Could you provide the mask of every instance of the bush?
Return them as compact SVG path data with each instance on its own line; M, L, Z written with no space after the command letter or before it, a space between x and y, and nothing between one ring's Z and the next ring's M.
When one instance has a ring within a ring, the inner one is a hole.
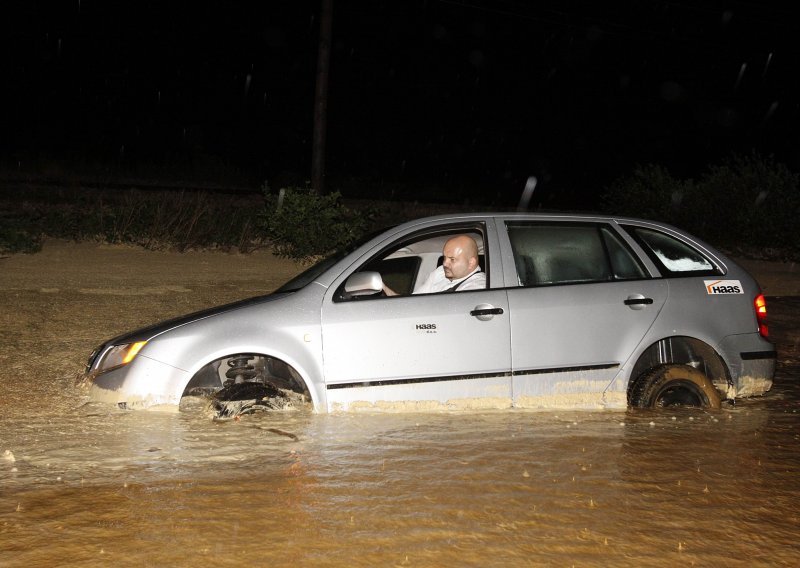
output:
M41 234L32 232L30 228L24 219L15 218L4 215L0 215L0 254L17 253L32 253L39 252L42 247L42 238Z
M275 254L286 257L307 262L346 246L359 238L366 232L372 213L364 210L357 212L342 206L340 193L336 192L325 196L318 195L310 190L293 187L283 189L277 194L270 193L269 188L265 184L265 209L261 219L261 225L272 244Z
M772 157L765 158L753 154L743 157L735 157L719 166L712 166L699 184L702 189L700 198L705 213L704 218L696 222L697 230L709 238L728 245L743 243L763 247L800 249L800 234L797 230L797 220L800 216L800 195L798 191L798 176L788 170L785 165L776 163Z
M745 249L779 249L781 256L800 257L800 233L796 228L800 212L800 178L783 164L776 163L773 157L764 158L754 153L746 156L734 156L720 165L712 165L699 181L674 179L662 166L650 165L635 168L634 174L617 180L606 189L603 199L603 209L610 213L661 220L681 227L719 246Z
M183 250L201 248L237 249L242 252L249 252L263 243L256 227L263 200L261 196L210 194L205 192L72 189L30 188L23 193L20 189L0 191L0 252L34 252L40 248L43 237L71 239L76 241L99 240L104 242L134 244L150 249L172 249Z
M603 208L617 215L634 216L661 220L672 224L680 218L684 202L692 198L694 191L693 182L676 179L664 167L652 164L637 166L632 174L615 181L606 191L603 200Z

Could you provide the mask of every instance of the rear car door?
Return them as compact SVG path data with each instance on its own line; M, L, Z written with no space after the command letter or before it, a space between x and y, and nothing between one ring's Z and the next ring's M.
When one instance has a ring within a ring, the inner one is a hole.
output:
M625 393L608 394L604 392L654 323L667 298L668 288L665 280L653 278L613 225L600 222L508 220L505 225L510 250L516 275L505 274L507 282L516 277L518 286L507 289L512 331L512 387L515 406L557 406L590 407L611 405L625 406ZM605 396L617 396L621 400L608 400Z

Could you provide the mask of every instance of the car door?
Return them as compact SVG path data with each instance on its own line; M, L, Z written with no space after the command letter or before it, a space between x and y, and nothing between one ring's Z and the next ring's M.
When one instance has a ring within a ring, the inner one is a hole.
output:
M375 267L375 258L368 258L358 267L337 281L326 296L322 310L323 360L329 410L343 409L358 404L374 405L387 403L452 405L511 405L510 372L511 366L509 314L506 290L492 288L492 281L502 280L500 267L493 268L491 258L496 252L497 243L483 222L476 229L473 222L470 228L479 231L488 280L486 289L445 293L345 299L338 296L347 277L365 267ZM402 237L381 250L411 250ZM428 257L415 265L429 266L432 258ZM467 228L449 227L447 232L456 233ZM415 242L426 236L415 233Z
M646 268L612 226L599 223L514 221L506 224L519 286L507 290L512 330L513 403L518 406L568 406L572 407L625 406L625 393L605 393L606 389L652 326L666 300L668 288L664 280L651 278Z

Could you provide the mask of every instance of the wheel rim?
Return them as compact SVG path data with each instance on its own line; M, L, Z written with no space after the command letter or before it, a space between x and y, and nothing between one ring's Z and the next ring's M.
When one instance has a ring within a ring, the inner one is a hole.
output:
M708 402L702 394L693 383L685 381L677 381L669 384L659 392L654 401L654 407L686 406L701 407L707 406Z

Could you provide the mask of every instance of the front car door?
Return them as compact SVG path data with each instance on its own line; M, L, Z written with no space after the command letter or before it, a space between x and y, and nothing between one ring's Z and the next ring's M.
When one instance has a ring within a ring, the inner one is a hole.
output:
M625 392L605 392L653 324L666 300L668 289L665 280L653 278L612 223L509 219L497 230L507 232L509 249L503 255L514 260L505 264L515 272L506 274L507 282L515 278L517 286L507 289L512 329L512 384L514 404L520 407L625 407L627 403Z
M509 314L506 291L502 287L502 277L496 233L490 220L475 220L420 228L382 243L333 283L325 297L322 310L323 360L329 410L368 407L396 406L400 408L507 407L511 404L510 370L511 366ZM442 244L449 237L457 234L470 234L480 243L481 261L487 275L487 289L431 294L413 294L415 283L426 276L429 270L436 267ZM348 298L343 292L345 282L353 273L379 270L385 279L403 287L397 297L376 296ZM408 275L399 274L403 266L418 267L419 272Z

